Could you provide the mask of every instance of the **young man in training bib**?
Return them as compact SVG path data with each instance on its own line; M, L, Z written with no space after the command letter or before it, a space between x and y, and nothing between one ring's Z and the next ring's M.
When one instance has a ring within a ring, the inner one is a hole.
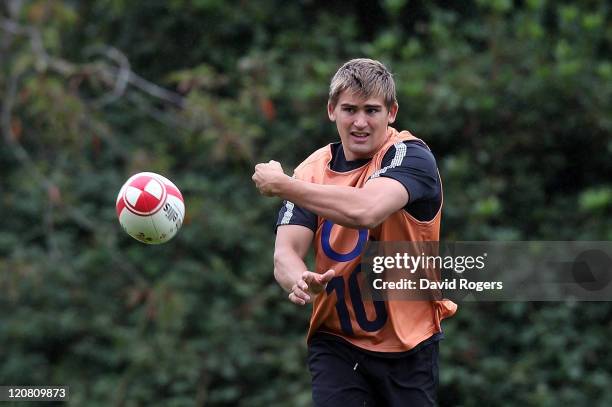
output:
M361 298L358 280L362 251L366 241L438 241L441 220L442 190L435 159L425 143L406 131L399 132L390 126L395 120L398 110L394 81L390 72L380 62L368 59L354 59L344 64L332 78L327 109L330 120L336 124L340 140L314 152L296 168L293 177L287 176L277 161L256 165L253 180L262 194L286 200L278 216L274 261L274 277L288 293L289 300L298 305L314 304L307 337L314 406L427 406L435 404L438 380L438 342L442 337L441 320L454 314L457 305L449 301L369 301ZM315 246L316 268L310 272L303 260L311 246Z

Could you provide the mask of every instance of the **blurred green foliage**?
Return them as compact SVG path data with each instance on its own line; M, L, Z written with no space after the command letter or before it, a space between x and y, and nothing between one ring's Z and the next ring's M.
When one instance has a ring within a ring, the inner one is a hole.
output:
M70 406L310 406L310 393L304 341L309 311L290 305L272 277L273 226L279 201L260 198L250 180L253 164L275 158L289 171L314 149L338 138L324 111L329 78L346 58L365 56L382 60L396 73L400 111L398 125L427 140L436 155L445 186L444 240L612 240L612 8L607 1L486 0L460 1L280 1L152 0L145 2L101 0L91 2L30 0L5 2L0 8L0 76L2 140L0 146L0 307L0 384L60 384L71 386ZM441 406L519 405L612 405L612 361L607 340L612 330L611 303L467 303L444 325L447 339L442 344ZM119 187L132 173L145 170L161 172L181 187L188 211L182 231L169 245L145 247L121 232L113 208ZM131 72L123 86L120 75Z

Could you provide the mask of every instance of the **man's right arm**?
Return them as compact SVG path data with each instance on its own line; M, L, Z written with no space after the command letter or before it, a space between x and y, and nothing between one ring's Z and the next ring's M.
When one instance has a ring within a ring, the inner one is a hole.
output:
M303 274L307 269L304 259L309 249L314 237L314 233L310 228L299 225L290 225L280 225L277 229L274 256L274 274L275 278L281 287L287 292L291 292L294 285L301 279Z

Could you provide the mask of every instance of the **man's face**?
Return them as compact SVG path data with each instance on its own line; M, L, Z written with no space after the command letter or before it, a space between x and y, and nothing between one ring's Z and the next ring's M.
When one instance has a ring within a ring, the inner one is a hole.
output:
M335 121L341 139L346 159L350 161L357 159L371 158L382 145L386 137L387 126L395 120L398 108L397 103L387 109L382 96L364 99L348 91L342 91L335 106L328 104L328 115L331 121Z

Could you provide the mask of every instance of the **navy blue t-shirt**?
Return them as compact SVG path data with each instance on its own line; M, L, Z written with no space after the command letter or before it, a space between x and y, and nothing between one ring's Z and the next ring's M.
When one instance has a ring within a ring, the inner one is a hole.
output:
M395 179L405 187L409 195L409 201L403 209L419 221L428 221L433 219L439 210L442 202L442 192L435 158L431 152L422 142L415 140L403 141L405 151L398 152L396 146L391 146L383 158L379 172L379 176ZM310 211L299 207L290 202L285 201L279 213L277 227L282 224L289 224L305 226L316 232L317 224L317 215ZM353 170L367 164L371 159L362 159L351 161L346 160L343 149L340 142L331 145L332 151L331 169L337 172L345 172ZM402 162L397 162L400 157Z
M442 191L436 161L432 153L422 142L415 140L404 141L399 150L394 146L390 147L383 158L381 165L381 169L377 171L379 176L392 178L400 182L407 189L410 199L403 209L419 221L428 221L433 219L439 210L442 203ZM291 202L285 201L279 213L276 226L287 224L306 226L316 233L317 223L317 215L303 208L298 207ZM316 332L311 340L319 339L343 342L363 352L387 358L400 358L418 351L428 344L439 341L443 338L442 332L437 333L426 339L410 351L389 353L368 351L357 347L344 339L335 335ZM340 143L331 144L332 152L331 169L337 172L347 172L358 168L368 163L370 159L347 161Z

